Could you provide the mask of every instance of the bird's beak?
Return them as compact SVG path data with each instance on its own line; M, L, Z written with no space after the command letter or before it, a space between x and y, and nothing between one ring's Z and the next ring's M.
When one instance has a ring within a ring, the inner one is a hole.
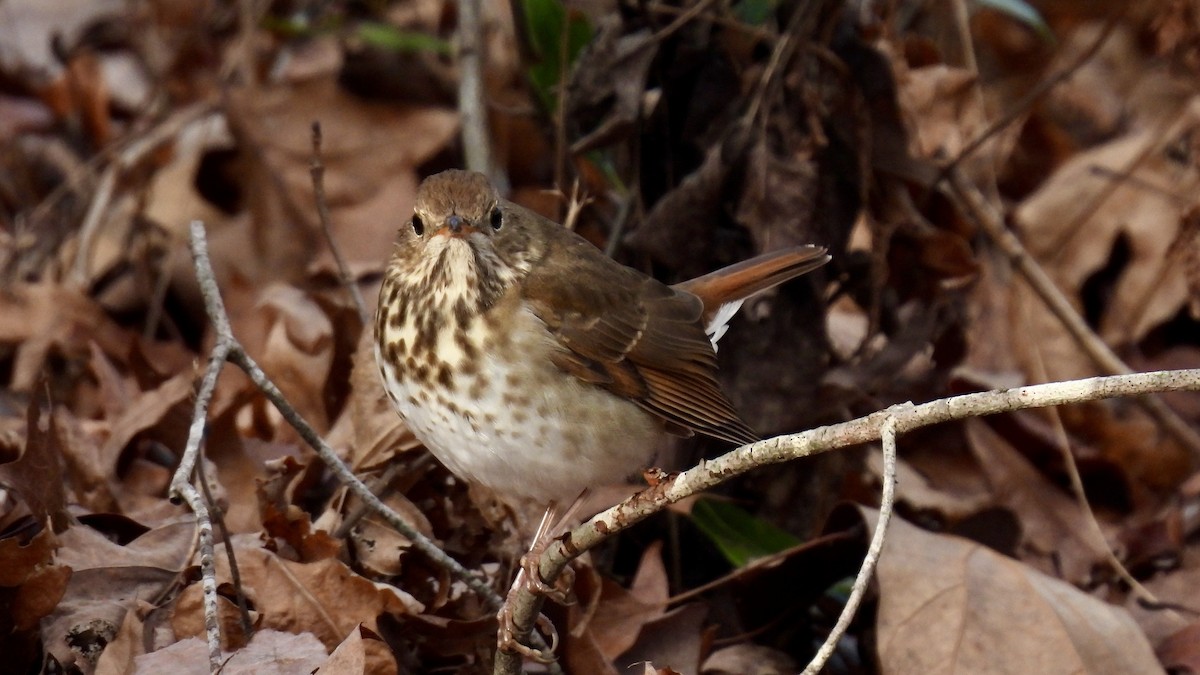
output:
M433 234L456 238L465 239L471 234L479 231L470 220L457 214L453 214L446 218L442 224Z

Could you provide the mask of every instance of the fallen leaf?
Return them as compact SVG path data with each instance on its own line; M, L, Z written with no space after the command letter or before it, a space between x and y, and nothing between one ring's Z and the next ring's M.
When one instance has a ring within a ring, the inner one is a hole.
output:
M716 650L704 662L700 671L706 675L783 675L796 672L799 670L793 659L785 653L770 647L748 643L741 643Z
M60 535L61 546L56 554L56 562L73 571L64 596L51 615L42 622L41 631L46 650L63 664L86 664L89 669L94 666L106 644L115 638L126 614L139 600L161 601L189 562L195 535L195 520L189 516L146 532L124 546L116 544L97 531L84 525L74 525Z
M26 415L27 427L25 448L17 461L0 465L0 484L10 486L20 494L39 524L50 523L55 532L62 532L69 524L69 516L67 512L64 479L62 436L52 404L43 386L37 388L37 394L30 399ZM46 417L43 430L42 416Z
M883 673L976 673L1085 672L1099 675L1162 672L1144 635L1124 609L1103 602L1075 588L968 540L925 532L893 516L876 575L879 591L877 624L879 661ZM864 518L873 525L877 512L860 508Z
M1126 243L1129 260L1119 271L1104 306L1098 333L1111 345L1125 345L1142 339L1151 329L1171 319L1189 301L1183 265L1170 264L1172 244L1176 239L1184 206L1173 196L1192 194L1200 187L1200 176L1194 168L1172 159L1171 146L1188 139L1200 123L1200 99L1178 101L1169 93L1162 93L1154 118L1132 128L1129 133L1071 158L1013 212L1028 249L1064 291L1079 304L1086 282L1109 262L1120 239ZM1088 374L1065 370L1056 364L1053 353L1044 358L1050 379L1063 379Z
M608 661L612 661L635 645L645 625L665 614L667 594L665 574L661 558L661 543L655 543L643 552L633 587L627 591L609 579L601 579L602 586L600 603L587 625L587 635Z
M695 675L700 672L700 662L705 641L703 628L709 612L707 605L703 603L688 603L667 612L662 616L648 622L643 628L636 643L616 660L618 671L625 671L639 663L658 664L658 672L672 672L684 675Z
M1200 621L1195 621L1168 637L1158 648L1157 653L1163 665L1172 673L1200 673Z
M1104 559L1099 547L1101 543L1092 541L1090 529L1076 501L1036 471L1007 441L980 419L968 419L965 424L969 444L990 486L996 502L1014 512L1022 526L1022 555L1028 563L1048 574L1057 573L1070 582L1083 582L1089 579L1092 569Z
M221 675L295 675L299 673L310 673L326 659L326 652L320 641L310 633L294 634L267 629L258 631L247 647L222 657ZM154 652L137 657L134 661L134 675L156 675L169 672L175 675L206 675L210 672L208 662L208 647L200 638L189 638Z
M322 675L365 675L366 659L361 626L353 629L350 633L334 650L324 664L320 666L316 672Z
M378 586L353 572L341 562L330 558L306 564L287 560L264 548L254 535L235 535L232 539L237 558L242 587L261 618L264 627L282 631L312 633L328 648L335 648L350 631L360 623L374 631L377 616L387 612L402 614L407 612L405 601L388 587ZM204 635L202 600L199 584L192 584L181 592L170 623L178 637ZM368 642L366 646L370 672L396 672L396 664L388 649L380 643ZM224 556L218 556L218 580L224 583L231 579Z

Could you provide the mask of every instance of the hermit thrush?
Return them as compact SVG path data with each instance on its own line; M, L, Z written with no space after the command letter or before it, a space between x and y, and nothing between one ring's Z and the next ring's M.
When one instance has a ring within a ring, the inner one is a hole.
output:
M823 265L829 260L824 247L806 246L771 253L671 287L615 262L578 235L522 207L502 199L482 174L451 170L429 178L419 187L412 219L399 228L398 239L380 294L375 326L376 357L389 396L416 436L457 476L483 484L504 495L546 502L573 500L585 487L617 483L647 465L664 433L689 436L697 432L738 444L757 440L718 386L715 342L744 298Z

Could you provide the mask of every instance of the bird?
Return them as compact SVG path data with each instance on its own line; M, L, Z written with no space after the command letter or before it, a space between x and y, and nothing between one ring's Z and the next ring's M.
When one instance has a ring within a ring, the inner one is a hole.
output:
M576 499L586 488L619 483L651 463L664 437L700 434L741 446L759 440L722 391L717 378L716 342L745 298L821 267L831 259L823 246L798 246L768 253L673 286L614 261L582 237L547 218L502 198L482 173L450 169L426 178L418 188L412 218L400 225L379 295L373 335L376 359L386 393L415 436L458 478L485 486L502 497L529 500L547 506Z

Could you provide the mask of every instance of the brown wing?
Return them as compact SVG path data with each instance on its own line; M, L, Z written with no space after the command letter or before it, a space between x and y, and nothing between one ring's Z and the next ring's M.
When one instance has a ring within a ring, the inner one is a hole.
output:
M565 350L554 358L556 365L582 380L603 387L634 402L663 421L668 430L685 436L697 432L739 444L758 440L721 391L715 376L717 367L715 354L700 322L704 304L693 294L676 290L609 259L588 242L550 222L539 223L550 243L545 256L524 281L522 292L535 313L544 321Z

